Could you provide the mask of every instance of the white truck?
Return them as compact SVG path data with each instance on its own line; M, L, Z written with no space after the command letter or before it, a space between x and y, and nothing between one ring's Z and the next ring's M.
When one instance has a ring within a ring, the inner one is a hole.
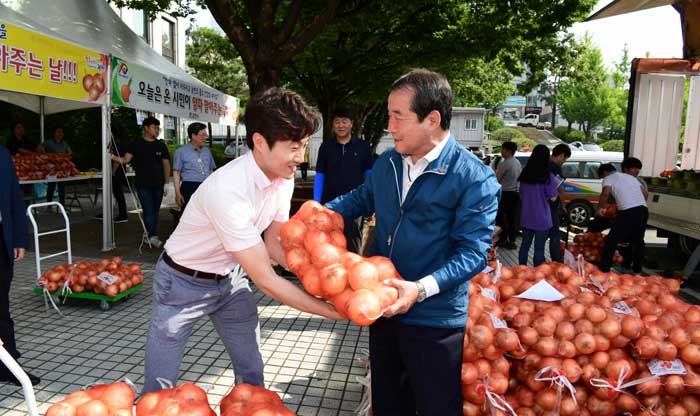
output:
M630 100L631 116L627 121L625 153L640 159L644 165L640 175L648 177L649 193L647 202L649 209L648 224L657 228L659 237L668 237L669 245L688 256L683 273L686 278L692 275L700 262L700 194L698 190L700 175L700 70L692 61L676 59L633 59L630 81ZM687 107L684 140L681 150L680 170L677 165L679 143L684 106L684 92L687 81L690 87ZM663 172L667 178L658 178Z
M518 126L527 127L537 127L540 122L539 114L535 114L531 113L532 114L527 114L523 117L519 119L517 124Z

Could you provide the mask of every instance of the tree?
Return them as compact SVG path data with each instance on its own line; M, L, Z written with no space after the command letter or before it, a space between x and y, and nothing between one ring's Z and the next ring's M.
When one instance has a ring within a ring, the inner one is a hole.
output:
M515 91L515 86L512 82L513 76L498 59L488 62L481 58L475 58L466 61L460 73L450 74L450 80L457 106L479 106L491 110L496 108L505 101L506 97Z
M331 25L345 24L352 29L351 20L362 16L362 20L383 20L385 25L401 35L411 34L416 37L430 36L435 40L444 41L442 47L437 49L445 59L456 52L473 57L484 57L489 62L501 53L505 67L512 68L522 65L522 50L536 48L540 40L585 17L595 4L595 0L556 0L548 2L537 0L522 0L515 3L496 0L440 0L429 2L410 0L399 2L391 0L337 0L315 1L291 0L195 0L198 5L206 5L229 39L236 47L246 68L251 93L278 85L283 69L287 66ZM182 15L191 14L194 0L108 0L117 5L143 9L151 16L156 12L169 10ZM387 48L404 48L414 54L434 52L431 48L415 48L413 42L393 43L394 36L386 39ZM383 49L375 49L374 53L381 53ZM428 25L411 24L424 22Z
M561 104L561 113L570 122L578 122L586 138L590 138L592 130L603 123L612 111L614 104L613 90L608 81L608 74L604 67L601 50L593 45L590 35L586 34L582 40L580 53L577 58L575 65L577 69L576 74L561 83L559 91L559 100Z
M197 28L190 31L189 35L191 42L186 45L186 63L191 74L212 87L229 95L241 98L244 103L249 95L246 72L242 62L234 46L223 36L219 34L214 30L207 28Z

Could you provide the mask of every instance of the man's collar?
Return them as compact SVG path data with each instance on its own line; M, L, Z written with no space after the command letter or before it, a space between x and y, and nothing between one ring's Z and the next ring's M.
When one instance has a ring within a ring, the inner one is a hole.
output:
M257 163L254 157L253 152L248 152L240 157L247 158L246 163L249 163L251 167L252 178L254 183L257 188L263 190L271 186L279 186L285 183L286 179L282 178L277 178L271 181L263 171Z
M432 162L438 158L448 142L450 137L450 132L448 131L443 139L430 151L423 157L428 163ZM405 156L404 159L409 158L411 156ZM407 160L412 163L412 158Z

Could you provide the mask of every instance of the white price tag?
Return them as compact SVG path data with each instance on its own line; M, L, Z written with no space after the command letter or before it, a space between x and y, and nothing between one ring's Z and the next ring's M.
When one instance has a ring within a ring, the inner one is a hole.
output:
M564 254L564 260L565 264L571 268L572 270L576 271L578 270L577 266L576 259L572 252L567 249L565 249Z
M494 328L499 329L506 329L508 328L507 323L496 316L492 314L489 314L491 320L494 327Z
M481 291L482 296L486 297L490 299L495 302L497 302L497 297L495 291L489 288L483 288L482 286Z
M516 298L533 300L546 301L559 301L565 298L565 296L545 280L541 280L536 284L531 287L522 293L516 296Z
M490 266L488 266L484 269L483 269L481 273L486 273L486 274L490 273L495 269Z
M106 272L101 272L97 277L97 279L102 281L109 285L113 284L117 281L117 277Z
M666 361L654 359L648 363L648 367L651 373L656 376L675 375L686 375L687 373L683 364L678 358L672 361Z
M633 312L631 308L623 301L618 301L620 302L615 303L613 307L613 311L619 314L624 314L631 315Z
M492 283L495 284L500 280L501 274L502 265L499 259L496 262L496 270L494 275L492 279Z

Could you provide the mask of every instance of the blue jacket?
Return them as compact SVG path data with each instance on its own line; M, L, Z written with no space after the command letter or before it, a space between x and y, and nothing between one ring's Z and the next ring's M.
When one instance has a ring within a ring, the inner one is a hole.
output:
M393 149L385 151L375 163L371 173L359 188L328 203L327 207L341 213L346 219L376 214L376 237L372 250L373 254L390 257L401 276L410 281L415 281L432 274L438 282L440 293L414 305L408 312L394 318L404 323L431 327L456 328L466 326L468 302L469 280L486 267L487 251L491 244L500 191L500 187L492 171L451 137L437 159L430 163L423 174L416 178L402 205L402 156Z
M4 146L0 145L0 213L2 216L2 224L4 240L11 266L14 261L14 248L28 248L28 233L27 222L22 194L19 185L14 166L8 149Z

